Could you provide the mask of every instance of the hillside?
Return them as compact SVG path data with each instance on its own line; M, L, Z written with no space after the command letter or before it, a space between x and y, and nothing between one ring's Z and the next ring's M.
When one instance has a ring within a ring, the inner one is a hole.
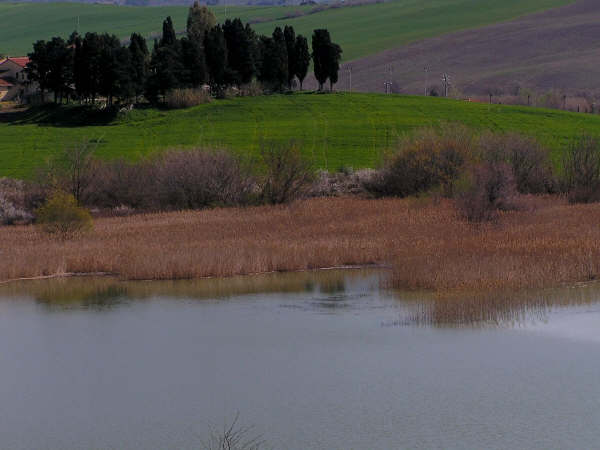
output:
M600 94L600 53L597 48L600 37L600 2L593 0L581 0L576 3L560 8L534 14L511 21L480 28L457 32L384 51L352 62L352 83L355 90L372 92L383 91L383 84L389 65L394 66L393 79L396 92L423 94L426 79L423 67L430 67L428 86L441 85L441 75L444 71L450 74L452 82L462 92L469 95L485 94L490 90L510 94L523 87L540 91L558 89L571 95ZM339 89L349 86L345 73L340 74Z
M300 34L310 35L313 29L325 27L330 30L334 39L344 50L344 60L348 61L425 38L437 36L454 31L478 27L509 20L537 11L541 11L571 3L572 0L449 0L396 0L383 3L340 7L317 12L310 6L262 7L214 7L219 20L229 17L240 17L243 21L260 22L254 25L258 32L270 34L276 25L292 24ZM114 33L123 38L128 37L133 31L142 33L147 36L161 30L161 23L166 16L172 15L176 29L184 29L187 8L180 6L147 8L92 4L64 3L14 3L0 2L0 16L3 20L0 29L0 52L11 55L26 54L35 40L46 39L57 34L67 37L79 24L80 32L93 31Z
M98 142L98 154L103 157L124 157L134 159L152 152L174 147L185 148L197 146L229 148L243 155L257 155L262 142L283 142L296 141L306 156L318 166L334 170L343 166L364 167L376 165L384 149L392 145L398 136L415 128L455 121L480 130L517 131L536 136L553 149L555 160L559 161L560 151L569 141L583 132L600 135L600 116L531 108L481 104L430 97L415 97L375 94L321 94L300 93L292 95L278 95L218 101L186 110L164 111L151 109L131 111L124 116L102 123L102 117L85 115L78 107L61 109L45 108L18 114L0 112L0 176L27 177L51 155L62 147L86 140Z

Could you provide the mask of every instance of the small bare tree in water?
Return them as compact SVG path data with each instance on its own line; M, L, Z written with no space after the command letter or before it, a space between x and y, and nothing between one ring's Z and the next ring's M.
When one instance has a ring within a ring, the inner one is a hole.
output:
M254 436L252 433L252 427L246 427L238 426L239 413L237 413L234 419L228 426L226 423L221 431L211 430L210 440L203 446L207 450L260 450L266 444L260 435Z

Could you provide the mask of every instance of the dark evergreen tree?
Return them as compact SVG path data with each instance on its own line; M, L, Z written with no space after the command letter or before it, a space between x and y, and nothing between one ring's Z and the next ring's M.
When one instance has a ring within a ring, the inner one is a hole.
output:
M129 49L121 45L120 41L115 35L103 34L100 38L101 47L100 56L102 62L101 69L99 73L99 93L106 98L108 106L113 106L115 97L125 99L132 95L131 73L131 61Z
M287 53L288 79L287 78L288 85L288 89L292 90L292 83L296 73L297 52L296 51L296 39L295 32L292 26L285 26L284 31L284 36L286 44Z
M295 49L296 55L295 54L294 75L298 78L300 85L300 90L302 90L303 82L308 72L308 69L310 65L310 54L307 40L303 35L298 35L296 39Z
M187 25L186 30L188 39L193 42L197 43L202 46L206 32L213 28L216 24L216 18L212 11L209 10L205 5L201 6L196 0L188 12Z
M239 85L250 82L255 73L255 64L253 56L253 42L254 34L249 34L240 19L231 20L226 20L223 26L223 33L226 40L228 69L227 74L227 82L231 84Z
M53 37L47 44L47 53L50 63L50 70L48 80L48 88L53 91L55 103L62 102L64 95L68 93L73 76L73 51L61 37Z
M103 63L101 54L102 50L102 38L96 33L86 33L78 52L76 48L75 65L75 72L74 76L77 93L83 98L94 103L100 89L100 75Z
M29 80L38 84L42 101L44 101L45 93L49 86L51 73L51 62L48 53L47 43L43 40L39 40L33 44L33 51L28 54L29 60L30 60L25 69Z
M181 52L183 60L183 64L184 72L180 78L183 85L195 88L201 86L207 79L207 74L206 63L203 45L187 37L181 38Z
M206 61L209 75L209 80L212 90L219 95L222 94L226 81L226 71L228 58L227 51L227 47L223 31L219 24L207 32L205 37L204 44Z
M133 33L131 36L129 45L130 61L131 72L130 77L132 86L133 94L136 98L136 103L139 96L143 94L144 92L149 70L149 52L145 38L139 34Z
M261 59L259 80L272 89L281 91L287 83L287 51L282 30L278 27L274 30L273 37L261 36L260 43L260 57Z
M172 21L168 16L163 23L163 33L159 42L155 42L150 62L150 68L148 80L146 86L146 95L151 102L157 102L160 95L164 98L169 90L178 88L184 85L185 73L181 48L181 43L177 40Z
M177 42L176 34L174 28L172 21L170 16L163 21L162 37L159 44L162 48L162 46L175 46Z
M328 72L330 84L330 91L334 90L333 89L333 85L338 82L338 77L342 50L339 45L334 43L330 43L329 47L328 68Z
M329 72L330 66L329 61L331 54L330 48L331 42L329 31L325 29L317 29L313 31L312 40L312 55L315 77L319 84L319 90L322 90L324 84L329 77Z
M183 72L183 67L180 58L180 54L171 46L164 46L156 45L153 51L150 64L150 73L146 87L146 95L149 100L154 103L158 101L159 96L164 97L169 90L180 87L180 78Z

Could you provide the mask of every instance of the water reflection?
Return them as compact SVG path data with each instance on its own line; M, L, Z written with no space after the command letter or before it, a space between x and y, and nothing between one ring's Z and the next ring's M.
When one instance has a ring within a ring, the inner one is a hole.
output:
M128 282L110 278L93 278L81 277L17 282L0 286L0 301L26 299L32 300L49 312L76 309L107 311L122 307L130 303L162 298L197 301L220 301L237 297L266 294L294 294L276 303L277 307L331 314L377 309L384 310L388 318L381 322L384 327L424 326L441 327L518 327L547 321L552 311L563 308L597 304L600 298L600 283L590 283L546 290L500 291L472 293L456 292L443 294L420 291L393 291L381 289L387 272L374 270L326 270L320 271L289 273L278 273L217 279L165 281L142 281Z
M597 304L600 300L600 283L589 283L542 290L510 290L483 292L440 293L398 293L407 307L407 311L395 321L386 324L395 326L414 325L444 327L462 327L466 326L487 327L517 327L546 322L553 311L561 309Z

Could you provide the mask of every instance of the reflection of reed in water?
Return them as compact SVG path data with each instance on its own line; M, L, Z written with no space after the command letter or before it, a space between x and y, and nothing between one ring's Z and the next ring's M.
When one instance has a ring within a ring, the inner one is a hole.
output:
M558 308L581 306L600 303L600 283L588 283L559 288L539 290L498 291L440 294L397 293L405 305L405 310L398 321L390 325L415 325L449 327L459 326L519 326L534 322L546 321L549 313Z
M76 308L93 308L97 309L110 308L131 300L142 300L161 297L176 299L190 299L194 300L219 299L244 295L276 293L296 293L309 292L331 294L343 293L346 289L349 281L367 283L377 290L378 278L376 271L366 270L320 270L307 272L277 273L226 278L166 281L122 281L108 277L101 278L75 277L44 280L31 280L11 283L0 286L0 298L29 298L47 306L61 309Z

